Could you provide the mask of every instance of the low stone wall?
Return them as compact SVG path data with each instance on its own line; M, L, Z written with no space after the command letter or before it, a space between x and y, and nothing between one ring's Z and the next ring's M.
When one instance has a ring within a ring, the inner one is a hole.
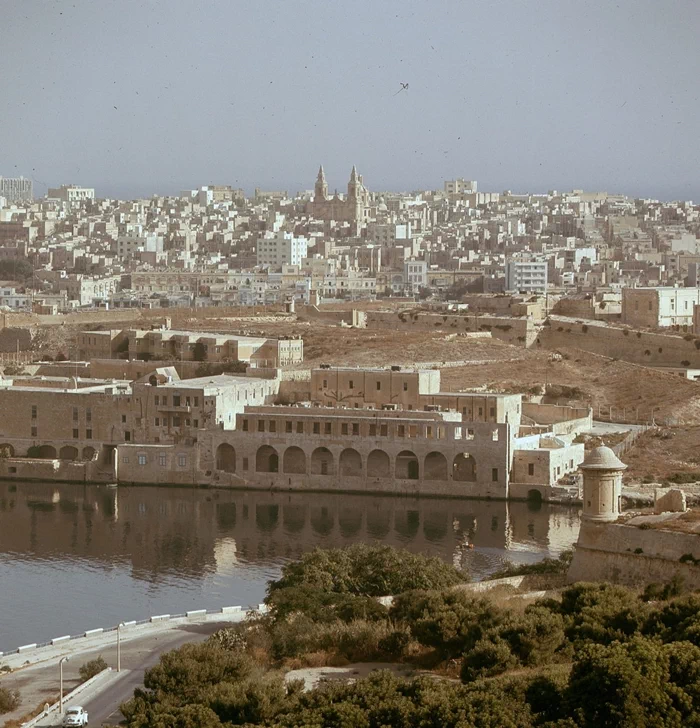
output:
M623 524L599 524L583 521L581 526L573 560L567 576L569 582L582 581L606 581L632 586L639 586L654 582L663 583L670 581L676 575L682 577L687 588L695 589L700 588L700 566L680 562L680 557L687 553L700 560L700 537L696 534L640 528Z
M399 313L391 312L367 312L367 328L388 328L411 331L420 330L434 331L438 330L450 333L489 331L493 337L518 346L529 347L536 341L538 329L532 319L478 314L442 314L404 311Z

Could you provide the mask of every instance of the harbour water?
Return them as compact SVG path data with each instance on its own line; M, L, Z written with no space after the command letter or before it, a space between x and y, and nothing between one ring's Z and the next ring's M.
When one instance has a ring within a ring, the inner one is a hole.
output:
M339 547L362 541L383 543L436 556L466 569L473 580L481 579L509 562L533 562L570 548L579 533L579 510L562 506L468 500L379 497L338 494L293 494L159 487L115 487L29 483L0 483L0 651L69 634L163 613L181 613L190 609L256 604L264 599L266 582L278 576L282 565L315 547Z

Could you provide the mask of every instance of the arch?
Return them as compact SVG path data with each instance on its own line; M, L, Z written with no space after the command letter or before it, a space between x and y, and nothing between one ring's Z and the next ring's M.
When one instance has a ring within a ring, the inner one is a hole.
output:
M390 477L391 473L390 463L390 459L387 453L377 449L370 452L367 461L367 473L368 477Z
M66 445L60 448L59 454L59 458L65 460L77 460L79 453L77 447Z
M360 453L354 449L348 448L341 452L339 461L340 469L340 475L348 477L361 477L363 473L363 468L362 459Z
M217 447L216 454L216 469L219 470L230 473L234 473L236 470L236 452L234 447L228 443L222 443Z
M314 450L311 456L311 475L335 475L335 462L332 453L325 447L319 447Z
M425 457L424 464L423 477L427 480L448 480L448 467L447 460L443 454L434 450Z
M13 445L5 443L6 444L0 444L0 458L10 458L15 456L15 451Z
M268 445L263 445L257 450L256 457L256 472L260 472L277 473L279 470L279 457L276 450L272 447Z
M538 489L529 489L527 495L527 501L534 503L541 503L543 499L542 492Z
M420 475L419 461L414 453L408 450L403 450L396 456L395 471L395 477L398 479L405 479L418 480Z
M57 455L55 447L48 445L42 445L36 449L36 453L35 457L43 459L56 459Z
M476 463L474 457L467 453L460 453L455 456L453 463L453 480L463 482L476 482Z
M286 448L283 458L283 473L300 474L305 474L307 469L305 452L300 448L296 446L291 446Z
M82 451L82 459L84 460L91 461L96 458L97 452L95 448L91 446L85 446Z

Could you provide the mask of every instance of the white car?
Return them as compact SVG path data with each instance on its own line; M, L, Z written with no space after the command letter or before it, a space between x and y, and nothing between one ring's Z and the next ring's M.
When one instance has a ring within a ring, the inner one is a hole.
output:
M88 713L80 706L72 706L66 710L62 724L65 728L72 728L78 726L86 726L88 723Z

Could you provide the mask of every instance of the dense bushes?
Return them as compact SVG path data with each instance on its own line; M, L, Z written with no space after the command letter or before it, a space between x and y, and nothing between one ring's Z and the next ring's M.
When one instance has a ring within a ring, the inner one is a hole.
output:
M107 668L108 666L105 660L100 655L99 657L84 664L79 669L80 678L83 682L88 680L95 676Z
M397 594L414 589L443 589L457 584L466 580L464 574L436 557L428 557L389 547L359 544L343 549L315 550L306 554L299 560L284 567L281 578L268 586L268 602L274 604L277 591L293 587L307 587L333 593L373 597Z
M0 687L0 715L16 710L21 703L19 691L12 691L2 687Z
M622 586L578 583L563 590L560 599L541 599L528 606L510 607L450 585L462 579L452 568L434 568L432 561L381 548L358 547L343 551L315 552L285 569L282 578L267 591L271 614L216 633L206 642L168 653L145 676L144 686L122 710L129 728L180 728L236 726L279 728L382 728L579 728L651 726L700 726L700 595L692 595L652 604ZM297 681L285 685L279 667L386 660L420 660L456 675L461 663L461 682L430 679L406 680L381 672L352 684L324 684L305 694ZM388 610L371 595L398 592ZM433 587L406 589L416 583Z

